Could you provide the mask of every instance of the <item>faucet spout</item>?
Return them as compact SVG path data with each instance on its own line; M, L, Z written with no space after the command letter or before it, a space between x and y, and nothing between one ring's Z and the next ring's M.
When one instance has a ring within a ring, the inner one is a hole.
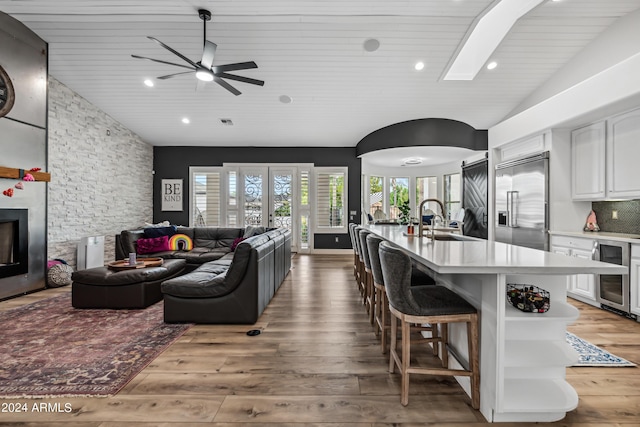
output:
M438 199L433 198L429 198L424 200L420 203L418 211L419 217L419 236L423 236L424 227L422 219L422 213L424 205L429 202L435 202L439 205L440 209L440 217L444 222L444 204ZM432 226L431 232L432 230L431 236L433 239L434 235L434 231ZM435 221L435 215L434 217L434 223Z

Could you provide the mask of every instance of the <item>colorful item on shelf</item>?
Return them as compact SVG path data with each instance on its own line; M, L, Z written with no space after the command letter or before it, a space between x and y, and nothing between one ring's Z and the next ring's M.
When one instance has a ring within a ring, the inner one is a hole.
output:
M14 192L13 188L9 188L3 191L3 195L4 195L8 197L13 197Z
M22 181L21 181L17 183L16 183L14 187L17 189L22 190L24 189L24 186Z
M523 312L544 313L549 310L550 302L550 293L542 288L530 285L507 284L507 298L510 304Z
M584 231L600 231L600 229L597 223L596 215L594 211L595 210L591 210L589 215L588 215L584 229Z
M38 167L33 167L35 168L31 168L30 171L31 172L38 172L42 169Z
M30 182L35 181L35 179L33 175L29 173L26 173L23 178L24 181L28 181Z

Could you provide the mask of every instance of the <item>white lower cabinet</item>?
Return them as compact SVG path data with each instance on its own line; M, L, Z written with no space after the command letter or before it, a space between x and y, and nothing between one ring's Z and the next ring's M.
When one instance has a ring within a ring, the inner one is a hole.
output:
M640 245L632 244L631 249L630 276L630 312L640 317Z
M559 236L552 236L550 242L551 252L558 253L566 255L591 260L594 242L593 239ZM598 306L596 299L596 289L595 276L592 274L579 274L567 277L567 294L571 297L594 306Z

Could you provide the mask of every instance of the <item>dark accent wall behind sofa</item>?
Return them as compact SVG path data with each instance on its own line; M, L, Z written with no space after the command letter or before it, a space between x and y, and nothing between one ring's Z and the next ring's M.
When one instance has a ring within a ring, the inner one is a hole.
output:
M356 147L171 147L155 146L154 151L154 222L169 221L175 224L189 225L189 166L221 166L225 163L312 163L318 167L348 167L348 210L357 212L354 218L359 223L360 213L361 160L356 157ZM161 212L161 179L183 179L185 200L183 212ZM338 235L338 243L333 235L328 239L323 235L315 234L314 239L315 249L341 249L351 247L348 234Z

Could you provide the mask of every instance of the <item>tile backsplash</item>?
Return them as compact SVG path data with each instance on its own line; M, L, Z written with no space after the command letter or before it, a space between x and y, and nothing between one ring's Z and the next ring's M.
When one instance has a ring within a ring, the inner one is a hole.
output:
M614 201L592 202L592 208L596 214L598 224L601 231L610 232L636 234L640 234L640 200L628 200L626 201ZM618 219L612 219L612 211L618 210Z

